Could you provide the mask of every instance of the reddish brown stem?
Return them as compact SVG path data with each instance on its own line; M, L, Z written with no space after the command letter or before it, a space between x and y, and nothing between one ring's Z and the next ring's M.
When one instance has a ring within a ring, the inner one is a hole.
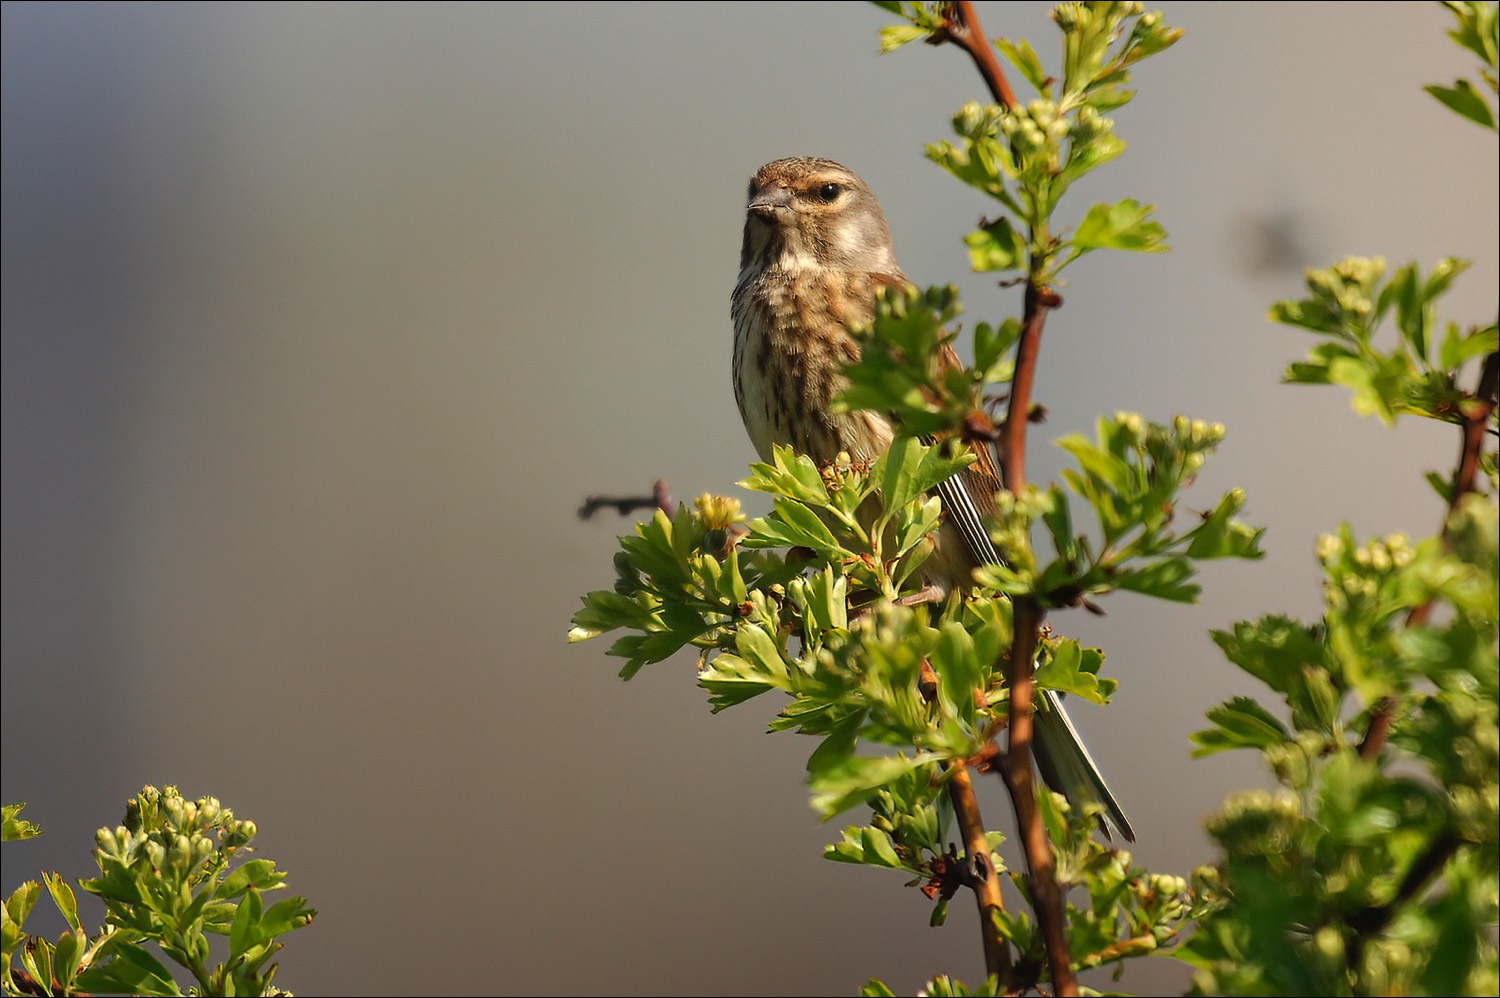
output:
M1052 850L1036 804L1036 790L1031 747L1034 690L1033 669L1042 611L1037 600L1023 597L1014 601L1014 633L1008 678L1010 690L1009 749L1000 770L1013 800L1028 867L1038 921L1042 929L1055 995L1064 996L1078 994L1066 941L1062 895L1057 880ZM1025 488L1025 448L1032 389L1046 310L1059 303L1050 290L1029 280L1026 288L1025 314L1002 439L1001 469L1004 488L1017 495ZM971 57L996 102L1009 111L1018 104L970 1L959 0L948 5L943 38L963 48Z
M1006 419L1002 430L1001 467L1003 485L1016 496L1026 487L1025 467L1026 439L1034 378L1039 356L1040 343L1047 310L1054 297L1048 290L1028 281L1025 294L1025 309L1022 331L1017 347L1016 366L1012 383Z
M990 852L967 764L959 759L950 764L952 769L949 785L949 795L955 811L972 874L971 886L974 891L980 919L987 974L995 976L1003 985L1011 975L1011 955L1009 947L999 932L996 919L1003 911L998 872L990 858Z
M1497 405L1497 397L1500 393L1500 354L1490 353L1484 362L1478 387L1472 405L1464 411L1463 441L1455 483L1453 506L1467 493L1476 491L1478 465L1487 431L1487 424Z
M1026 857L1037 920L1042 931L1055 995L1064 996L1079 994L1066 939L1063 897L1056 876L1054 855L1035 800L1037 790L1032 761L1032 744L1034 697L1033 666L1043 613L1036 599L1025 595L1013 600L1013 640L1007 677L1010 690L1009 745L1000 770L1014 804L1019 832Z
M1008 110L1017 106L1017 101L997 60L994 48L984 34L976 12L969 0L959 0L949 4L943 34L945 39L963 48L971 57L997 103Z
M1476 391L1462 411L1462 441L1443 530L1445 544L1447 539L1447 519L1456 509L1464 495L1477 490L1478 463L1481 457L1489 420L1500 401L1500 354L1491 353L1484 361ZM1360 757L1367 760L1376 757L1384 746L1394 719L1397 702L1393 697L1385 697L1374 706L1365 736L1358 748ZM1433 602L1429 600L1412 609L1405 624L1411 628L1424 625L1432 614Z

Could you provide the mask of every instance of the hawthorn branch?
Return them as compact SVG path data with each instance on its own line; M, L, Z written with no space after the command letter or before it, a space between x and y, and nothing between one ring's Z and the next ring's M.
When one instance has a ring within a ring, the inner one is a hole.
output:
M1465 495L1477 491L1478 467L1488 429L1488 423L1500 402L1500 353L1491 353L1485 358L1475 393L1459 408L1462 415L1462 442L1444 520L1443 536L1446 544L1448 532L1447 522ZM1397 706L1395 697L1383 697L1373 708L1368 729L1358 749L1360 757L1367 760L1377 757L1387 740ZM1424 626L1432 613L1433 601L1429 600L1412 609L1407 618L1406 627Z
M1049 289L1030 279L1026 285L1022 331L1017 346L1016 363L1006 417L1001 431L1002 437L1000 468L1004 487L1014 495L1019 495L1025 488L1026 433L1030 422L1031 398L1043 329L1047 310L1061 305L1061 299Z
M1011 796L1028 868L1038 922L1042 931L1055 995L1064 996L1079 994L1067 945L1062 892L1057 880L1053 851L1036 802L1037 788L1033 763L1032 742L1034 715L1034 662L1043 613L1036 598L1023 595L1013 600L1013 639L1006 679L1010 688L1009 739L999 770Z
M969 882L975 894L979 913L987 974L996 977L1003 985L1010 978L1012 963L1009 945L999 933L997 918L1003 911L998 872L990 857L989 845L974 792L967 762L955 759L950 765L949 794L964 842L971 878Z
M1352 913L1346 920L1353 933L1351 941L1355 954L1362 941L1383 931L1400 912L1403 905L1417 897L1426 890L1464 843L1462 839L1449 831L1438 835L1412 864L1391 900L1384 905L1368 907Z
M969 771L970 760L955 759L946 764L950 774L948 792L962 836L969 869L963 881L974 890L981 923L981 932L987 972L1005 986L1011 976L1012 960L1009 945L1000 934L996 917L1004 911L998 871L991 859L987 837ZM936 698L938 679L930 664L922 660L918 684L919 692L928 703Z
M1060 997L1078 994L1066 941L1063 903L1052 850L1036 804L1036 786L1031 747L1034 701L1034 662L1043 612L1035 597L1017 597L1013 603L1013 638L1007 678L1010 689L1009 748L999 768L1014 805L1051 972L1054 993ZM1004 488L1018 496L1025 487L1025 444L1031 408L1031 394L1046 311L1061 304L1060 299L1032 275L1026 283L1024 318L1006 417L1001 433L1001 471ZM1019 105L969 0L948 3L942 33L934 39L954 43L968 53L997 103L1009 111ZM991 930L986 926L986 951Z

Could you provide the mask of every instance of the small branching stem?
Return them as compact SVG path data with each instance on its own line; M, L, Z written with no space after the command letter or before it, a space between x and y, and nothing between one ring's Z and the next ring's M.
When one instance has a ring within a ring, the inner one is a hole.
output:
M1063 897L1057 880L1054 854L1036 802L1037 789L1032 758L1034 693L1033 670L1043 612L1034 597L1022 596L1013 600L1013 641L1007 678L1010 691L1009 735L1008 750L999 769L1014 804L1020 836L1027 863L1036 916L1043 935L1055 994L1061 997L1079 994L1066 939Z
M954 760L950 765L949 795L955 811L972 874L971 886L974 892L981 922L986 971L1003 983L1009 980L1012 962L1010 948L998 931L997 918L1003 911L998 872L990 857L990 851L967 763L963 760Z
M962 47L971 57L997 103L1008 110L1017 107L1016 98L997 60L994 49L984 34L970 0L958 0L948 4L942 39Z
M1062 894L1058 884L1051 845L1036 804L1036 787L1031 750L1032 716L1034 696L1034 660L1043 613L1036 599L1021 596L1014 601L1014 633L1008 679L1010 698L1008 752L999 768L1014 804L1036 906L1037 919L1042 930L1055 994L1061 996L1078 994L1066 941ZM1002 436L1001 465L1003 487L1017 496L1025 489L1025 452L1033 383L1046 311L1060 303L1056 296L1033 277L1026 284L1024 318ZM1018 105L971 3L959 0L949 4L942 39L962 47L970 56L996 102L1009 111ZM985 923L986 953L990 952L990 926Z
M658 509L668 516L672 516L674 509L668 484L663 480L656 480L651 495L618 497L602 496L589 496L579 508L578 515L580 519L591 519L600 509L613 508L622 516L630 514L640 509Z

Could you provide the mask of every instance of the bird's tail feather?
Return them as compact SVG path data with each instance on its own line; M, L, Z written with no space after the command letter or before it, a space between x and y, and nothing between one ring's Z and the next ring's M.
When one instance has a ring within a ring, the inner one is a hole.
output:
M1053 690L1041 690L1044 703L1034 716L1034 755L1043 779L1054 790L1062 794L1075 806L1087 800L1103 805L1106 836L1112 826L1126 841L1135 842L1134 830L1122 807L1107 784L1064 709L1059 695Z

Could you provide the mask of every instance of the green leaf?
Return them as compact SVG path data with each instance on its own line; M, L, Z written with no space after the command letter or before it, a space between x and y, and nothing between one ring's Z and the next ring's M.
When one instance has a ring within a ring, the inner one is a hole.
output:
M234 899L252 887L263 892L284 886L285 872L275 870L275 863L268 859L254 859L246 862L236 868L219 884L214 893L215 897L221 899Z
M822 820L826 820L841 812L866 801L879 788L918 768L933 762L937 757L929 753L919 753L913 756L896 755L872 757L849 756L810 776L808 785L812 791L811 804Z
M638 597L631 597L609 590L599 590L590 593L584 597L582 608L574 614L568 637L569 642L583 641L617 628L650 629L654 615L654 609L643 604Z
M1046 96L1050 89L1046 73L1035 51L1026 39L1020 38L1013 41L1006 38L1001 38L994 41L997 48L1034 88L1039 95Z
M811 754L805 766L809 773L827 772L838 767L854 754L857 745L859 733L867 713L861 710L852 712L842 720L836 723Z
M1323 659L1323 647L1319 636L1304 623L1282 615L1271 615L1254 622L1237 622L1231 631L1212 631L1211 636L1229 660L1276 692L1285 694L1294 689L1303 668L1309 666L1321 666Z
M239 904L229 934L230 953L232 957L244 954L252 947L264 941L265 935L260 928L260 920L264 909L259 892L253 888L248 890Z
M60 874L43 872L43 877L50 895L72 932L79 933L83 931L77 912L77 899L71 888Z
M965 236L964 242L969 248L971 267L975 272L989 272L1023 269L1027 266L1028 253L1025 240L1013 227L1007 218L1002 218Z
M697 679L698 685L709 693L711 710L715 713L740 704L780 686L770 681L753 665L737 655L722 654L715 657L709 666L700 670Z
M1169 557L1146 563L1143 567L1124 570L1118 576L1116 582L1118 588L1164 599L1181 602L1195 602L1201 590L1200 586L1186 581L1194 575L1191 565L1183 558Z
M740 655L772 683L784 687L788 681L788 674L785 660L775 640L759 625L747 622L738 629L735 636L736 648Z
M880 29L879 35L880 41L880 52L884 54L895 50L911 42L920 40L926 37L928 32L921 27L911 24L896 24L886 26Z
M858 864L888 869L909 870L909 865L902 862L893 845L890 835L881 829L872 827L849 827L842 832L842 841L826 848L824 854L825 858L833 861Z
M175 996L183 994L166 968L139 944L122 940L118 936L110 941L104 953L109 957L102 962L98 959L79 975L77 982L80 989L92 992L118 993L151 996Z
M60 985L62 993L70 994L74 992L74 983L86 949L87 936L65 931L60 936L56 944L53 962L53 974Z
M1006 355L1019 339L1022 328L1021 323L1014 316L1005 320L997 327L981 322L975 327L973 340L974 356L974 369L987 382L1010 381L1015 364L1006 359Z
M40 896L41 886L38 881L24 881L6 898L5 907L7 916L15 925L20 926L25 922Z
M795 500L817 506L826 506L829 502L828 492L817 465L807 456L798 454L790 448L778 445L773 450L773 461L769 463L755 463L751 465L751 474L739 483L741 487Z
M1430 85L1423 87L1425 91L1459 115L1487 129L1495 130L1497 126L1495 115L1485 98L1466 80L1458 78L1450 88L1437 85Z
M267 938L274 938L306 926L314 920L316 914L315 910L308 908L305 897L294 896L280 900L264 910L260 920L261 933Z
M41 828L29 821L18 817L19 813L26 805L22 802L0 806L0 841L17 841L36 836L41 834Z
M1242 696L1210 709L1205 716L1216 725L1215 729L1197 732L1189 737L1201 747L1192 753L1195 758L1232 748L1252 748L1261 749L1285 742L1289 736L1285 727L1263 707L1251 698Z
M1244 505L1244 493L1237 489L1226 493L1216 507L1190 535L1191 539L1184 555L1192 559L1210 559L1228 557L1236 557L1257 559L1263 556L1258 543L1265 530L1251 528L1235 520L1234 516Z
M33 937L20 952L21 962L31 977L49 991L53 976L53 945L48 941L38 937Z
M1075 695L1092 703L1103 705L1108 703L1108 692L1103 687L1096 673L1103 656L1095 649L1085 649L1075 640L1070 638L1057 641L1042 658L1036 670L1035 678L1038 685L1058 692Z
M1070 240L1077 253L1103 248L1142 252L1165 252L1168 248L1165 244L1166 233L1161 224L1148 220L1154 209L1131 199L1124 199L1114 204L1097 204L1090 208Z

